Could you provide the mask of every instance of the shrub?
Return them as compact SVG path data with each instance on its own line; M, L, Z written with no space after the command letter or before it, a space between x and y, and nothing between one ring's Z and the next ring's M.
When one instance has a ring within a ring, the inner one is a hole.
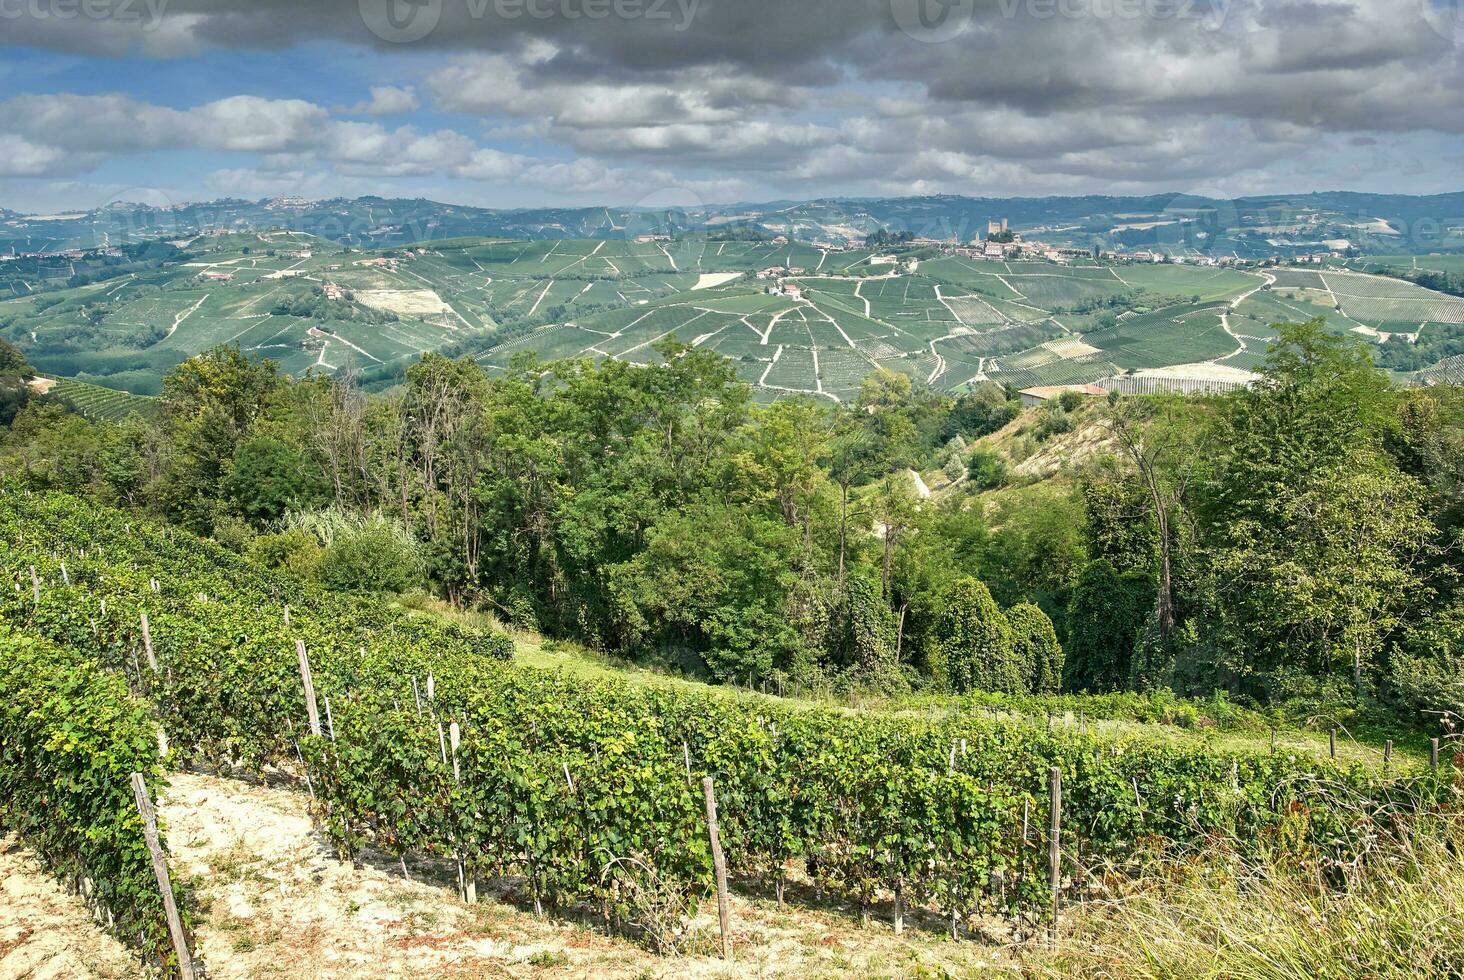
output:
M1006 485L1008 477L1008 468L1003 458L997 453L987 450L979 450L970 457L967 470L969 479L978 490L988 490L997 489Z

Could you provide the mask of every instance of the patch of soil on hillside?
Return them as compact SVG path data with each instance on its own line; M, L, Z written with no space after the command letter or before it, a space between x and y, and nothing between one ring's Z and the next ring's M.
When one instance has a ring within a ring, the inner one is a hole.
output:
M692 953L659 957L633 942L564 918L535 916L531 910L490 897L470 906L458 900L451 862L408 860L409 881L395 861L367 857L360 869L338 860L312 826L307 793L194 774L176 774L163 798L162 811L175 872L191 889L199 951L212 978L474 977L662 977L671 978L859 976L863 977L970 976L1013 966L1003 949L973 941L952 942L936 930L912 929L896 938L885 921L859 929L857 916L834 906L780 908L770 899L733 895L735 958L729 965L715 957L715 903L710 903L693 926ZM488 897L507 891L504 885L485 882L479 893Z
M89 980L93 978L130 978L139 975L139 960L95 924L83 899L65 891L59 883L44 873L31 852L20 845L15 836L0 837L0 978L33 978L37 980Z

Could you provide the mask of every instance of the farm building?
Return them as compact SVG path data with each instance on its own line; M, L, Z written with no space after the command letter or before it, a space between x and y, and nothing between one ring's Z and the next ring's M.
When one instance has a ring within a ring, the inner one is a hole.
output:
M1064 393L1071 391L1090 396L1107 396L1108 390L1093 384L1076 384L1072 385L1041 386L1024 389L1019 392L1020 399L1024 408L1037 406L1059 397Z

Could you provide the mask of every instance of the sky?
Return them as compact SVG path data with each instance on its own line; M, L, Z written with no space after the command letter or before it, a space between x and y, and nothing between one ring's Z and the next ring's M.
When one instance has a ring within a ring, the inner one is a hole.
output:
M681 206L842 196L1193 193L1221 197L1330 190L1436 194L1464 188L1464 0L0 0L0 206L36 214L85 210L121 200L160 204L238 197L404 196L491 207L610 205Z

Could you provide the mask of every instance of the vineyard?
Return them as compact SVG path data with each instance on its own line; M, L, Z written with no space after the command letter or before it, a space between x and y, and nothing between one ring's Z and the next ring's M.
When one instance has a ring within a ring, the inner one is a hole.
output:
M710 891L714 870L704 822L702 779L713 779L728 865L734 880L781 892L789 866L800 859L818 884L865 909L885 900L947 920L953 932L974 912L1002 912L1029 928L1051 917L1053 898L1113 869L1132 872L1153 855L1221 841L1246 854L1288 854L1326 876L1345 873L1396 810L1444 788L1433 772L1387 773L1302 756L1241 752L1134 735L1104 737L1034 719L865 715L763 697L589 680L512 664L510 641L259 572L221 549L177 531L69 499L10 490L0 498L1 567L14 586L0 591L4 737L0 789L5 826L23 831L57 875L87 877L102 918L161 965L167 965L155 885L150 887L126 780L134 770L154 779L159 766L294 771L313 793L323 826L341 854L434 855L457 863L465 896L478 878L518 880L536 907L586 913L657 948L674 946L679 923ZM1060 881L1049 881L1049 771L1056 767L1063 787ZM58 731L85 749L57 755ZM158 760L155 727L166 741L167 757Z
M156 411L156 400L151 397L136 395L129 392L95 385L73 379L61 378L47 391L50 397L73 407L75 411L89 419L111 421L123 419L135 414L147 416Z

